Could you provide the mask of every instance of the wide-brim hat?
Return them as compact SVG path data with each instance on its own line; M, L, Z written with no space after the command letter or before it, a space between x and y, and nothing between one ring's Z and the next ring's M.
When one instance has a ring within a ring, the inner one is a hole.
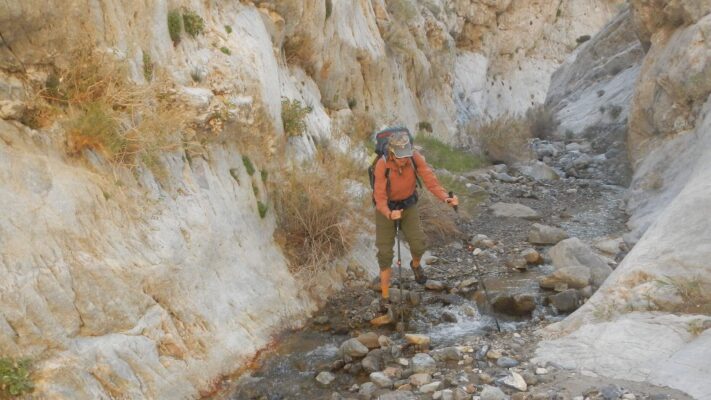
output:
M393 154L395 158L399 158L412 157L413 153L413 148L408 133L404 131L400 131L393 134L389 141L389 149Z

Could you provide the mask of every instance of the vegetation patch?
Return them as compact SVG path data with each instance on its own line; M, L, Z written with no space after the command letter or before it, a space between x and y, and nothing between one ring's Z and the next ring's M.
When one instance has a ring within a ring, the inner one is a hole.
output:
M143 63L143 71L144 79L147 81L151 81L153 77L154 65L151 55L147 52L143 51L142 59Z
M327 19L331 16L332 12L333 5L332 4L332 0L325 0L325 18Z
M233 31L232 27L229 25L225 25L225 30L227 34L231 34Z
M531 133L525 118L506 115L483 124L472 123L467 129L469 134L473 136L480 145L485 156L492 162L503 162L507 164L513 164L520 161L525 161L532 158L532 153L529 144Z
M550 109L543 106L532 108L526 112L526 120L531 136L540 139L549 139L553 136L559 125L559 122L555 116L555 113Z
M225 54L227 55L231 55L231 50L228 48L224 46L220 48L220 51Z
M341 157L336 155L324 156L310 165L304 165L284 172L279 185L274 187L274 207L277 224L275 238L282 247L289 262L291 272L308 284L313 282L319 272L333 261L347 254L351 247L358 230L357 220L361 205L356 204L346 190L349 179L343 178L358 172L350 168L350 163L344 160L339 162ZM322 167L321 159L330 158L326 168Z
M172 41L174 45L178 45L180 43L182 30L183 30L183 19L179 10L172 10L168 12L167 19L169 34Z
M453 172L467 172L485 165L485 161L480 157L462 149L457 149L431 136L419 135L415 138L415 143L422 146L424 154L428 163L436 168L443 168Z
M255 169L250 159L247 155L243 155L242 158L243 164L245 167L247 173L251 176L255 173Z
M0 360L0 399L12 399L30 393L33 389L33 383L30 377L30 362L27 360L15 360L10 358L2 357Z
M306 125L304 119L313 109L309 106L304 106L299 100L282 98L282 116L283 128L286 135L290 137L293 136L300 136L306 131Z
M204 32L204 19L192 10L187 10L182 15L183 19L183 23L185 32L194 37Z
M582 35L576 39L576 42L579 44L581 44L585 42L590 40L591 38L591 36L589 35Z
M258 210L259 214L262 219L264 219L268 211L268 205L259 201L257 202Z

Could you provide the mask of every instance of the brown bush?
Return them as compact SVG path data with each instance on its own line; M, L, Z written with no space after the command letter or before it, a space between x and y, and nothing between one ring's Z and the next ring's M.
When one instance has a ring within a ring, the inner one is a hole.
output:
M274 208L276 212L277 228L275 235L277 242L281 244L290 266L290 271L307 284L332 261L347 254L354 240L357 230L354 220L356 211L345 190L345 179L341 178L343 174L323 171L318 162L308 167L295 168L284 173L280 184L274 187Z
M543 139L548 139L553 137L559 125L559 122L555 116L555 113L551 110L543 106L539 106L529 109L526 113L526 120L532 137Z
M530 159L532 158L529 142L531 135L527 120L524 118L506 115L483 124L471 123L467 129L469 135L472 135L480 145L485 155L493 162L503 162L509 164Z

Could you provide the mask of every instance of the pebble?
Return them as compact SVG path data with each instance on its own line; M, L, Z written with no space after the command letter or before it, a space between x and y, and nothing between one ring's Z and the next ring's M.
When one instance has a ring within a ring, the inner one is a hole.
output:
M415 373L434 373L436 370L436 363L434 359L430 355L423 353L417 353L412 359L412 371Z
M515 372L511 371L509 375L499 381L502 383L502 384L515 389L523 392L527 390L528 386L523 377L519 374Z
M359 341L354 338L346 341L341 345L340 350L343 355L345 355L356 358L363 357L368 354L369 351L368 348Z
M441 386L441 382L440 381L437 381L424 385L419 388L420 393L432 393L438 390Z
M333 382L336 378L334 374L331 373L326 371L322 371L316 376L316 380L323 385L327 386Z
M399 364L405 367L409 366L409 360L405 358L399 358L398 361Z
M445 289L445 285L443 282L435 280L427 280L425 284L425 287L430 290L436 291L440 291Z
M535 373L537 375L544 375L548 374L549 371L545 368L536 368Z
M431 340L429 336L417 334L406 334L405 337L406 342L409 344L421 346L430 344Z
M487 352L486 355L487 358L496 360L502 357L502 353L500 351L492 349Z
M366 382L361 385L359 390L358 393L364 397L367 398L371 398L372 394L379 388L374 383L370 382Z
M419 387L432 382L432 378L430 374L428 373L418 373L410 376L409 381L410 384L414 386Z
M443 312L441 316L441 320L444 322L456 323L458 320L457 316L451 311L447 311L449 310Z
M506 394L497 387L494 387L489 385L485 385L482 391L480 396L481 400L506 400L507 398Z
M502 357L497 360L497 364L499 367L506 368L512 368L519 365L518 361L509 357Z
M381 346L379 342L379 337L376 333L372 332L368 332L360 335L356 339L368 348L373 349L377 348Z
M382 372L374 372L369 375L370 380L377 385L382 388L390 388L394 385L393 384L392 380Z

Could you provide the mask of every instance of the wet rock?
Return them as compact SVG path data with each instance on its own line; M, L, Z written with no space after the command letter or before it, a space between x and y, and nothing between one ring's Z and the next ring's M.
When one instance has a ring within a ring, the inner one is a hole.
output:
M418 334L405 334L405 339L408 344L421 346L425 345L425 346L430 344L431 340L429 336Z
M340 352L342 355L357 358L363 357L367 355L369 351L369 349L359 341L354 338L346 341L340 346Z
M555 244L569 237L567 233L562 229L550 226L534 223L529 233L528 238L529 242L535 244Z
M336 379L335 375L331 373L326 371L322 371L316 376L316 380L321 384L325 386L329 385Z
M522 376L516 372L511 371L509 375L500 380L499 382L504 385L523 392L527 390L528 386Z
M369 350L370 349L380 348L379 337L376 333L372 332L368 332L360 335L356 338L359 342L366 346Z
M551 289L555 289L557 285L563 284L570 288L574 288L581 289L585 287L590 283L591 273L589 269L583 266L573 266L571 267L562 268L555 271L550 275L539 278L539 283L542 288Z
M429 383L424 385L419 388L420 393L432 393L440 389L442 385L443 384L439 381L434 381L436 382Z
M427 280L425 284L426 289L430 290L439 291L444 290L446 287L444 283L440 281L434 280Z
M580 300L580 296L577 290L572 289L568 289L560 293L553 295L549 297L550 303L560 312L571 312L575 310L579 307Z
M462 353L459 348L455 347L446 347L444 348L436 349L430 352L430 355L437 361L457 361L461 359Z
M522 316L530 314L536 307L535 297L531 294L512 294L508 293L506 294L498 294L492 301L492 306L495 311L509 315L518 316Z
M458 322L458 318L452 311L448 311L448 310L443 312L441 316L441 320L444 322L454 323Z
M416 387L419 387L426 384L431 383L432 379L431 374L427 373L418 373L410 376L409 381L410 384Z
M571 238L562 241L552 248L548 253L552 260L555 267L559 268L577 266L582 266L588 268L591 274L591 282L595 287L599 287L609 275L613 271L602 258L597 255L584 243L577 238Z
M539 264L543 261L541 256L539 252L534 249L529 248L523 251L522 251L521 255L528 264Z
M436 370L436 363L434 359L429 355L425 353L417 353L411 360L412 368L413 373L434 373Z
M384 373L380 372L374 372L369 375L369 379L378 386L382 388L392 388L393 384L393 381L387 376Z
M502 391L497 387L492 386L488 385L485 385L482 391L480 396L482 400L507 400L508 396Z
M535 220L540 219L540 214L531 208L521 204L515 203L507 203L499 202L494 204L490 207L496 217L522 218L523 219Z
M502 357L497 360L496 364L500 367L505 368L511 368L515 367L519 365L519 361L516 360L509 357Z

